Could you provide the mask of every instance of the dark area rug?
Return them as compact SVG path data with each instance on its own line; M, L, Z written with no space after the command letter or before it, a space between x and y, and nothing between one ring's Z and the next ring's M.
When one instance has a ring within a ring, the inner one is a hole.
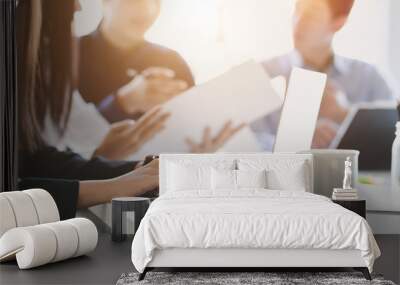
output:
M357 272L148 272L144 280L138 281L139 273L132 273L122 274L116 285L132 285L141 284L139 285L154 284L160 285L167 284L175 285L192 284L211 284L220 285L245 284L269 284L273 285L277 284L288 285L306 284L345 285L371 284L376 285L396 285L393 282L386 280L380 275L372 275L373 281L366 280L361 273Z

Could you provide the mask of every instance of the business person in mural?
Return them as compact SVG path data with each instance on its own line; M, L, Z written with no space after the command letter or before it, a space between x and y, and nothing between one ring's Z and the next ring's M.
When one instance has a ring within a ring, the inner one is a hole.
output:
M355 104L364 102L387 101L396 102L396 96L393 89L375 67L370 64L355 59L344 57L334 52L333 41L336 34L345 26L353 6L355 0L297 0L293 17L293 29L292 34L294 46L294 50L288 53L263 62L266 71L273 77L283 75L288 79L292 67L298 67L326 73L328 77L327 85L321 105L318 122L313 141L313 148L327 148L336 135L337 127L345 118L350 107ZM274 142L280 115L280 110L251 124L265 150L271 150Z
M72 0L55 1L51 0L22 0L18 2L17 12L18 94L18 105L19 143L18 148L19 164L19 189L36 188L44 188L55 198L62 219L74 217L77 208L84 208L102 203L109 202L113 197L130 196L139 196L158 187L158 160L154 160L144 166L142 161L121 161L106 159L99 151L90 159L85 159L73 152L67 150L62 151L52 146L42 135L47 127L45 118L49 118L53 128L62 136L68 123L72 93L76 88L76 70L74 66L78 53L71 25L75 10L79 8L79 2ZM149 110L136 124L140 127L130 130L141 140L146 140L145 132L156 132L169 116L159 108ZM221 132L215 137L208 137L196 145L199 151L212 151L227 140L232 133ZM107 138L109 147L120 148L121 144L111 140L116 129L111 129Z
M83 97L86 101L95 103L100 111L109 121L113 122L127 118L136 118L156 105L163 103L194 85L194 80L188 64L177 52L166 47L145 40L145 34L153 24L159 16L161 5L161 0L102 0L103 8L103 18L97 29L92 33L80 39L80 73L79 88Z

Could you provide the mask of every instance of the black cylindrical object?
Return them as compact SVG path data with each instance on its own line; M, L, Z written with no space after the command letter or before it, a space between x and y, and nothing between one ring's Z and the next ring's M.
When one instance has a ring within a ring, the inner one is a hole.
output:
M150 204L150 199L143 197L121 197L117 198L112 198L112 240L117 242L125 240L129 236L133 236L138 228L140 223L146 212Z

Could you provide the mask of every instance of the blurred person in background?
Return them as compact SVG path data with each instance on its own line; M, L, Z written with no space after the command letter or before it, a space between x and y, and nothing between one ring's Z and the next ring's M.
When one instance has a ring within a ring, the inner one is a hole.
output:
M136 118L156 105L163 103L190 87L194 85L194 80L188 65L177 52L167 48L150 42L145 39L145 34L159 16L160 10L160 0L103 0L103 18L97 30L80 39L80 68L79 89L85 101L95 103L99 110L108 121L115 122L127 118Z
M102 23L102 33L111 34L113 43L118 40L130 43L130 48L124 51L124 59L116 57L122 52L119 48L110 50L106 53L104 44L111 48L110 42L101 40L102 44L98 41L104 37L93 35L84 38L83 43L90 43L93 50L88 51L78 47L79 40L73 36L74 57L72 61L73 85L77 86L79 75L83 72L87 77L89 72L106 72L106 78L97 78L87 79L88 86L95 87L93 94L99 95L108 93L109 83L114 86L113 79L123 74L124 79L131 69L121 63L135 63L138 70L143 70L141 74L120 89L118 94L123 94L126 105L140 112L140 116L135 122L119 112L115 105L108 105L108 111L114 110L113 123L108 127L102 116L81 98L86 96L74 88L69 105L71 111L69 120L65 127L65 132L61 135L49 120L47 115L43 135L47 142L61 150L70 148L86 158L99 156L112 160L123 160L128 159L165 127L165 123L170 114L164 113L158 105L175 95L178 89L184 90L178 86L187 85L183 81L175 78L174 71L160 66L145 68L145 64L150 64L154 62L169 64L185 76L191 74L184 62L176 53L147 42L143 38L144 32L153 22L158 15L160 1L116 1L104 0L105 17ZM214 137L209 136L210 128L205 128L203 132L203 140L198 143L188 139L187 143L191 152L214 152L239 130L241 126L233 126L232 122L227 122ZM43 27L53 33L51 39L60 37L54 34L65 28L53 15L48 15L48 24ZM61 62L58 58L66 45L65 39L59 38L57 42L51 42L55 50L47 52L53 55L51 62ZM93 59L89 70L79 70L79 59ZM111 62L104 63L107 68L96 66L100 60L92 56L102 58L106 55L111 56ZM47 10L53 9L56 16L63 11L54 5ZM53 65L55 69L59 69L58 74L63 74L62 66ZM114 96L109 96L105 100L111 104L114 100ZM70 57L62 56L65 62ZM135 19L133 27L131 20ZM60 75L52 74L55 78ZM137 56L131 56L138 52ZM79 114L84 111L85 115Z
M350 13L355 0L297 0L293 20L293 39L295 50L289 53L263 62L264 67L271 77L282 75L288 80L292 67L299 67L325 73L328 75L327 84L320 108L319 118L313 140L313 148L327 148L336 135L337 126L344 120L350 107L354 104L363 102L386 101L391 101L395 102L396 98L394 92L387 82L381 75L374 66L362 61L344 57L334 53L332 45L335 34L343 28ZM272 150L281 111L280 110L250 124L253 130L266 150Z

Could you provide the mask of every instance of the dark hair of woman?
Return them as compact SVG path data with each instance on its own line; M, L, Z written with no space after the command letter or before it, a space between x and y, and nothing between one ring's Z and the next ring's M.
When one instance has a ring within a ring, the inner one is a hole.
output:
M61 135L65 128L70 109L72 84L72 48L71 23L74 11L74 0L64 0L60 1L48 0L23 0L18 3L17 11L18 81L18 102L19 146L21 150L33 152L45 144L41 135L43 129L46 114L48 114Z

